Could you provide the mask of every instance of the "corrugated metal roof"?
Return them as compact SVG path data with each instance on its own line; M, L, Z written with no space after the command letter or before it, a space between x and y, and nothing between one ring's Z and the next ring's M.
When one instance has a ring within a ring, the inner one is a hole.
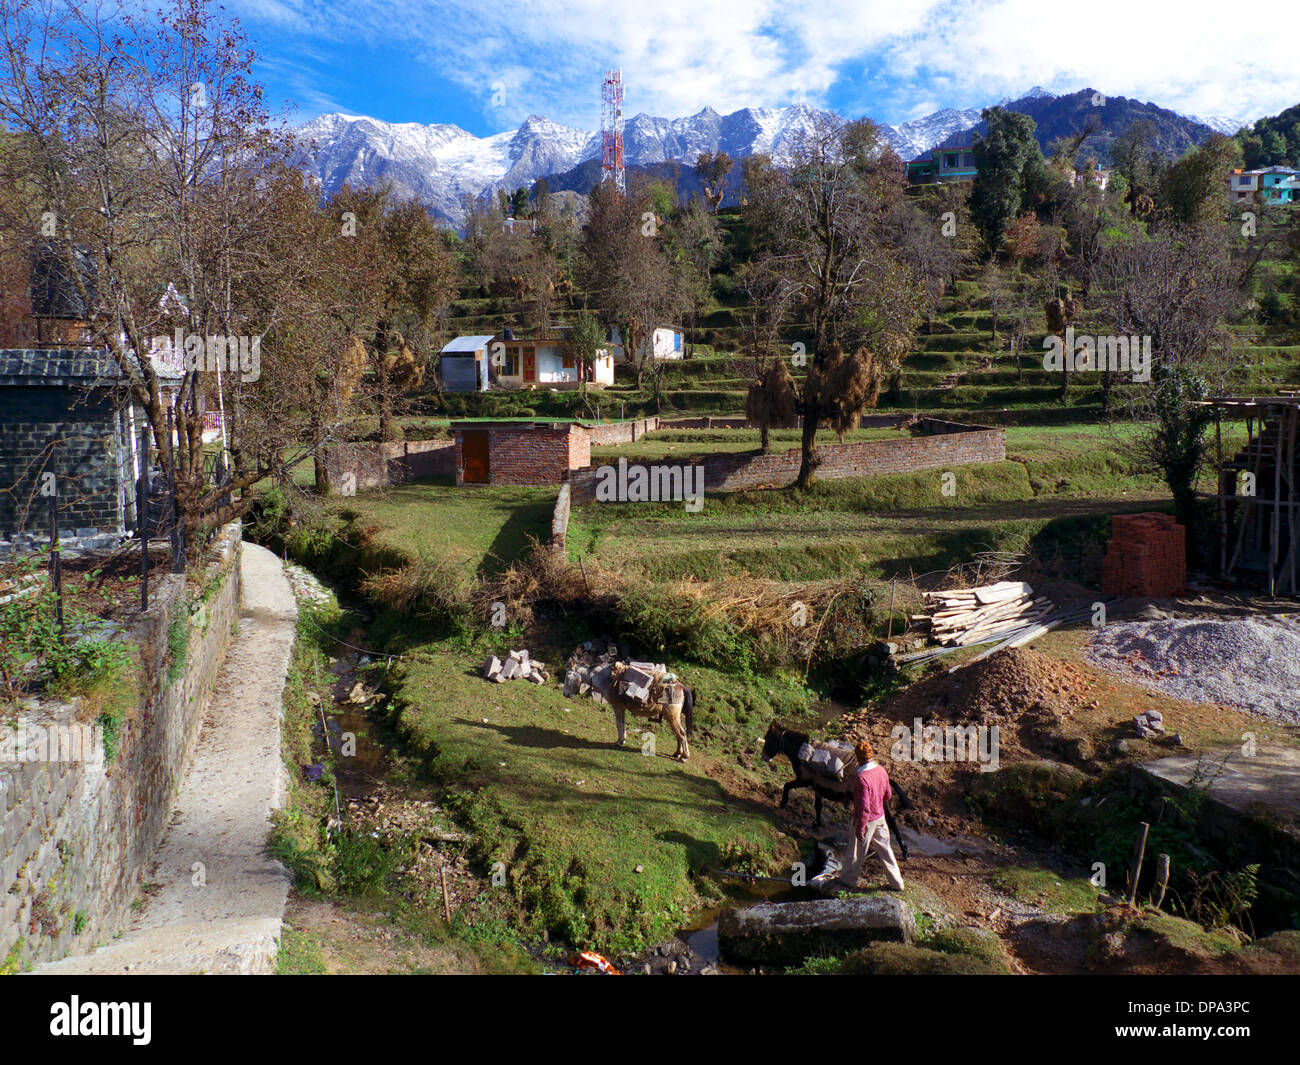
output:
M454 339L442 348L440 353L455 352L466 352L471 353L485 346L494 339L492 335L478 335L476 336L461 336Z

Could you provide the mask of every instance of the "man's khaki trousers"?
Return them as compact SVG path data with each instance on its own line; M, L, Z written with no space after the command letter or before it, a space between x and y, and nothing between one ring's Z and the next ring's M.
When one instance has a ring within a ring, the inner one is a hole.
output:
M868 854L872 854L880 860L884 867L888 881L893 888L901 890L904 885L902 875L892 849L890 835L885 819L882 817L867 824L864 839L853 838L844 852L841 871L838 879L852 888L857 887L863 864Z

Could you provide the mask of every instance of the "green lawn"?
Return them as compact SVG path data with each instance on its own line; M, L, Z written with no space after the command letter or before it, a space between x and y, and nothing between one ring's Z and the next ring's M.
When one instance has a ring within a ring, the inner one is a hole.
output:
M426 757L434 777L453 789L450 802L473 833L483 866L504 874L502 905L514 905L529 927L613 953L629 953L672 934L702 900L695 874L716 867L775 871L781 867L782 847L765 807L734 797L706 773L698 755L685 766L665 757L646 757L630 720L628 747L616 749L613 715L587 698L565 699L556 680L542 686L519 682L494 685L481 679L481 658L430 645L409 655L397 692L399 723L409 743ZM675 746L669 728L658 727L658 754L671 755ZM550 656L552 669L563 664Z
M1169 497L1158 477L1142 468L1131 453L1133 427L1010 427L1006 462L955 467L954 495L943 494L943 470L816 483L809 492L784 489L710 495L699 514L674 506L591 504L573 509L568 540L571 555L593 554L604 563L659 579L708 579L744 575L789 581L828 579L856 574L877 579L946 569L983 551L1030 548L1050 554L1083 537L1107 535L1106 519L1112 512L1166 506Z
M453 552L462 556L468 568L487 573L498 571L527 552L531 537L548 542L557 487L456 486L450 477L396 486L334 501L330 503L342 517L354 516L358 527L378 526L374 537L379 544L410 559Z

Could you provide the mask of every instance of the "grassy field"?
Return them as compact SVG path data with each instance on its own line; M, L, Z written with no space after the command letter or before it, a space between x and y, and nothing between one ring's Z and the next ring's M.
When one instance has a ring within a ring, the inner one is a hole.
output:
M683 766L667 757L647 757L634 730L625 749L616 749L613 715L587 699L566 699L556 685L491 684L481 679L481 657L430 645L408 656L398 688L398 721L410 747L426 755L432 776L451 790L450 804L476 838L480 862L499 873L497 889L518 908L521 920L533 930L614 953L633 952L672 933L702 901L697 875L711 868L773 870L789 845L782 843L762 806L736 799L708 772L714 763L700 756ZM670 755L674 747L670 731L661 727L657 739L659 754Z
M944 496L941 470L816 483L807 493L792 489L710 495L699 514L675 506L587 505L573 510L568 540L571 556L590 554L612 567L634 570L655 579L705 579L745 575L797 582L856 574L877 578L944 570L982 551L1032 549L1042 553L1070 549L1071 540L1104 535L1107 516L1117 510L1138 510L1167 505L1168 494L1158 477L1140 467L1129 450L1135 431L1127 426L1114 429L1098 427L1011 427L1007 433L1007 462L955 467L955 495Z
M465 568L486 574L498 571L528 551L532 537L545 543L549 538L552 513L558 489L502 486L457 487L449 477L362 493L330 503L336 514L362 528L374 528L373 539L379 544L410 559L451 553L461 559Z

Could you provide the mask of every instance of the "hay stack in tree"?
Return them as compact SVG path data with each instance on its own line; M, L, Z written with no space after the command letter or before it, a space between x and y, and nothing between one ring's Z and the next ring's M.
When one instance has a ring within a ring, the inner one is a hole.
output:
M867 408L876 406L880 397L884 368L881 359L864 346L846 358L840 345L833 345L826 361L814 365L805 383L805 396L815 399L822 417L843 442L845 432L858 426L861 414Z
M783 359L775 359L749 387L746 402L745 413L750 424L758 426L761 434L761 451L764 455L770 452L770 428L794 428L798 423L797 404L798 400L796 384Z
M1065 399L1068 393L1069 375L1069 360L1071 353L1064 351L1066 329L1071 326L1077 316L1083 309L1082 300L1074 298L1068 289L1065 298L1058 297L1048 300L1045 306L1045 316L1049 333L1061 338L1065 358L1062 367L1062 379L1061 400Z

